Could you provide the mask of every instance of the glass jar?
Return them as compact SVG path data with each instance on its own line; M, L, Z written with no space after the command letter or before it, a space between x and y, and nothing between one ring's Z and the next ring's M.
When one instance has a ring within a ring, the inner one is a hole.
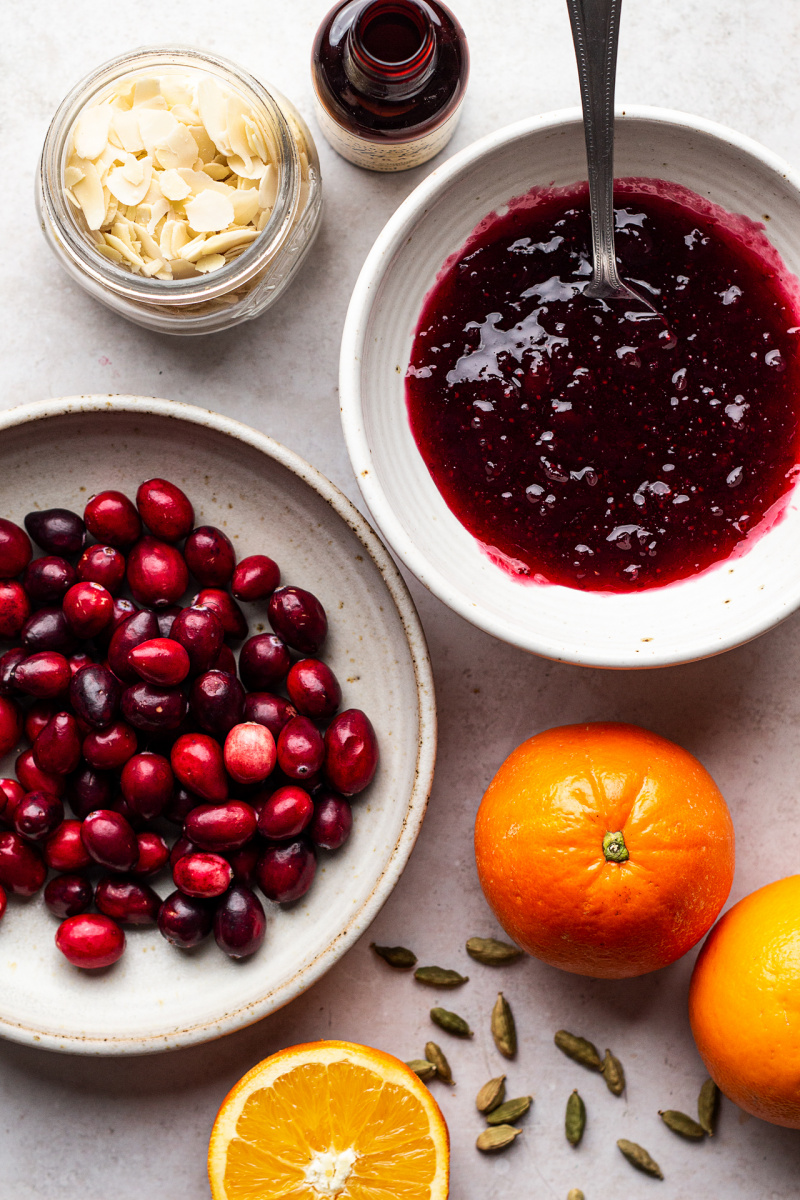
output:
M97 300L138 324L160 332L183 335L199 335L221 330L256 317L277 300L298 270L318 231L321 213L321 178L315 144L303 120L290 101L224 59L180 47L143 48L111 60L79 83L60 104L47 133L37 174L36 201L42 231L63 268ZM189 278L160 279L132 273L101 255L81 214L67 199L65 169L76 121L86 107L114 94L115 84L167 75L211 76L255 111L267 131L276 157L277 188L272 209L262 230L239 255L213 271Z

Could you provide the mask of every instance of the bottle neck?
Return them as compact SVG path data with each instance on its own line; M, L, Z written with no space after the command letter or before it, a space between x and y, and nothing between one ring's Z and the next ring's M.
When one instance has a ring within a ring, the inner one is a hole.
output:
M428 6L415 0L371 0L364 8L347 33L344 46L343 67L348 80L358 92L376 99L403 100L414 96L424 87L435 70L437 55L436 30Z

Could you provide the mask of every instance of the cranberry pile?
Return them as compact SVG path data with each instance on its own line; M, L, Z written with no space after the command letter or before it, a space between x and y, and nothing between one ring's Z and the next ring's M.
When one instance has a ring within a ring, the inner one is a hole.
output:
M174 946L191 949L213 933L219 947L234 959L252 955L264 940L267 918L255 888L278 905L299 899L314 882L318 850L333 851L345 844L353 824L349 798L367 787L377 770L378 746L369 718L357 708L339 712L341 689L331 669L317 657L327 634L326 613L316 596L296 586L280 586L280 567L264 554L238 561L226 533L209 525L195 528L193 506L182 490L165 479L150 479L139 486L135 503L116 490L91 497L82 516L61 508L28 513L22 527L0 517L0 640L12 643L0 657L0 758L18 746L24 733L31 745L16 758L16 779L0 777L0 918L6 910L6 892L29 898L43 888L47 908L60 920L55 944L75 966L97 968L116 963L126 947L122 925L155 925ZM239 602L262 605L273 631L249 635L248 620ZM176 889L163 901L149 881L168 867ZM187 607L180 604L193 579L201 588ZM230 644L242 643L237 666ZM45 553L34 559L32 541Z

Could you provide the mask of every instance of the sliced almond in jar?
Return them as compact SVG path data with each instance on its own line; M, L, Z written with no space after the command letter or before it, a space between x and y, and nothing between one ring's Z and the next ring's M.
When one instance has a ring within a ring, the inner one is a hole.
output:
M234 219L238 225L247 226L252 222L259 210L258 192L253 188L247 190L242 189L235 191L231 199L234 212Z
M160 258L156 258L146 263L142 271L143 274L148 277L152 277L160 273L165 265L163 260Z
M216 162L204 163L202 170L206 174L213 180L218 181L222 181L228 178L231 173L227 165L227 163L223 165Z
M155 232L159 222L171 210L167 199L162 196L157 199L152 205L151 214L147 223L147 229L151 236L155 236Z
M64 180L66 188L71 188L83 178L85 174L84 170L79 165L70 165L65 169Z
M234 206L228 197L208 188L185 204L187 219L192 230L196 232L221 232L234 222Z
M219 254L211 254L198 259L195 265L196 269L201 273L207 273L216 270L225 265L225 259L223 255Z
M131 153L137 153L144 150L144 145L139 126L139 114L131 110L114 110L112 117L112 124L123 149Z
M117 265L122 264L124 260L122 254L112 246L104 243L102 246L95 246L99 253Z
M197 103L201 121L220 153L227 155L233 154L227 130L227 98L216 81L208 76L202 79L197 89Z
M121 204L136 206L143 200L149 189L153 170L152 158L147 157L137 161L141 164L142 179L138 184L131 183L125 174L126 167L116 167L110 171L107 177L106 184L109 190Z
M186 126L176 122L174 128L163 141L156 151L156 159L164 169L173 169L181 167L190 167L198 157L198 144L190 131Z
M144 262L134 249L118 236L112 233L106 233L105 237L107 245L118 251L122 258L129 262L133 266L140 268L144 267Z
M165 143L169 136L177 130L179 125L172 113L167 110L151 109L146 108L139 111L138 116L140 133L148 155L154 156L159 147Z
M74 153L79 157L90 160L95 160L107 147L109 126L112 114L109 104L102 104L87 108L80 116L75 126L73 137Z
M191 195L193 190L191 186L179 173L177 169L170 169L162 172L158 177L158 182L162 195L166 200L179 201Z
M203 245L196 250L187 246L180 252L180 257L188 261L193 261L205 254L219 253L226 254L233 249L241 247L255 239L258 235L258 231L254 229L247 229L243 230L232 230L217 234L206 239Z
M278 173L276 168L273 164L268 164L265 169L260 181L258 195L260 208L270 208L274 207L277 195L278 185Z
M266 168L266 164L257 159L248 159L246 163L240 156L233 154L227 160L230 168L234 173L249 179L260 180L263 175Z
M258 157L265 162L270 158L268 151L265 138L255 119L250 114L244 114L244 126L248 145L253 155Z
M92 163L86 162L84 168L84 175L82 179L72 186L72 191L80 206L90 230L99 229L104 221L106 210L106 204L101 179L96 169Z

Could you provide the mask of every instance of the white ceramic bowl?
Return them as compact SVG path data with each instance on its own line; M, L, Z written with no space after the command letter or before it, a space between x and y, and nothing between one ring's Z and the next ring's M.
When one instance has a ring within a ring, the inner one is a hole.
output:
M84 973L70 966L53 945L57 922L45 909L41 894L29 902L12 897L0 928L0 1033L15 1040L61 1050L102 1054L142 1053L203 1041L247 1025L291 1000L319 978L365 930L398 880L416 838L424 813L433 773L436 738L435 706L429 659L416 611L394 564L375 533L345 497L313 467L271 439L223 416L167 401L124 396L60 398L0 413L0 513L19 522L32 507L65 506L81 512L91 493L112 486L132 496L142 479L165 475L187 490L199 520L226 529L240 556L266 551L280 563L284 578L316 592L327 610L331 630L323 652L342 684L345 706L363 708L375 723L381 750L380 770L369 790L355 800L353 837L338 854L321 855L316 881L306 897L284 910L264 902L269 915L266 943L252 959L234 963L208 942L193 952L177 952L154 930L130 929L126 954L112 969ZM167 873L155 881L162 897L173 889ZM266 610L248 605L251 627ZM11 774L12 756L0 763L0 775Z
M446 161L417 187L386 225L367 258L352 296L343 336L340 372L342 421L354 471L369 509L386 540L422 583L457 612L494 636L549 658L604 667L650 667L688 661L718 653L753 638L781 621L800 605L800 513L794 492L784 519L747 552L700 575L665 587L625 596L519 583L492 563L446 505L431 478L410 432L404 396L404 379L421 304L447 257L461 246L481 218L535 185L566 185L587 178L581 112L568 110L526 120L490 135ZM768 236L792 272L800 273L800 177L784 162L753 141L711 122L671 111L643 107L622 111L617 122L615 173L619 176L651 176L680 183L732 212L766 221Z

